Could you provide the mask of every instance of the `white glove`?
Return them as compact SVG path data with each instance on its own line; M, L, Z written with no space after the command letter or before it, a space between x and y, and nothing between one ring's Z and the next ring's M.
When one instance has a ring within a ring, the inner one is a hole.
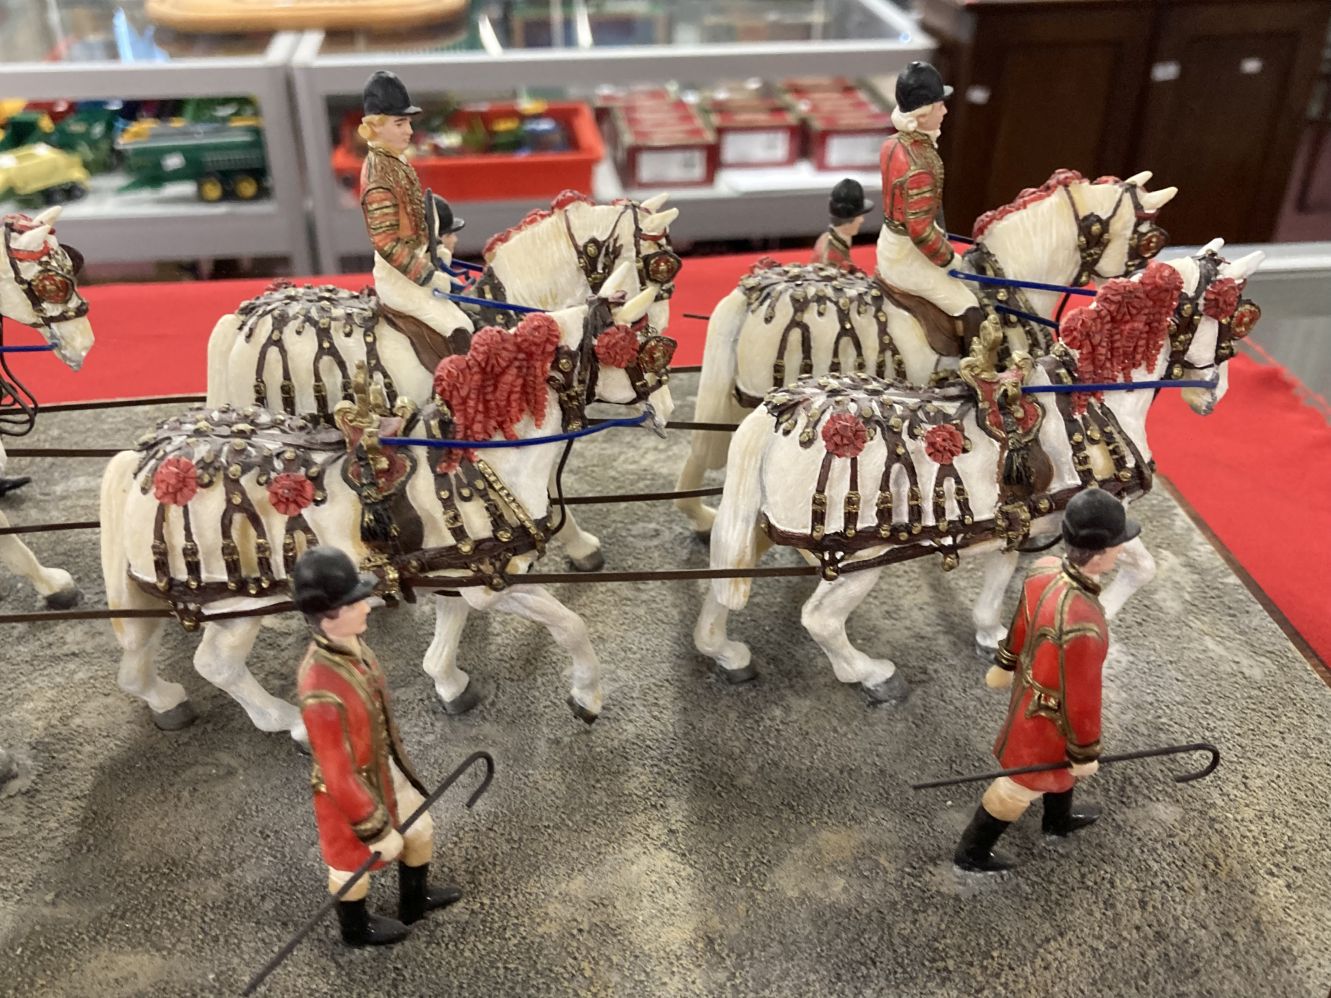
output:
M372 852L379 852L381 861L387 863L396 860L401 854L403 847L403 840L400 834L393 828L389 828L385 833L376 839L366 843L367 848Z
M1070 768L1071 775L1077 779L1083 779L1092 776L1098 771L1099 765L1098 759L1085 763L1073 763Z
M985 682L990 689L1006 689L1011 687L1014 679L1014 672L1004 669L994 664L986 671Z

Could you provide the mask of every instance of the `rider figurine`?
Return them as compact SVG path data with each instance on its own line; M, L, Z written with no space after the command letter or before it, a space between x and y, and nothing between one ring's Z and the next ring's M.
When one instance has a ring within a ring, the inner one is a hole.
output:
M820 263L840 267L853 266L850 254L852 241L862 227L865 217L874 208L874 202L865 198L861 184L853 179L845 178L838 182L831 192L829 203L829 227L816 241L811 262L816 264Z
M293 602L305 615L313 637L297 675L299 703L313 758L312 785L321 850L328 867L328 888L335 894L372 852L381 854L376 867L398 859L400 885L398 920L370 913L365 906L370 877L362 877L337 905L343 941L354 946L391 944L407 936L409 926L430 911L455 903L462 895L457 887L431 888L427 881L433 841L433 825L428 813L422 814L403 835L394 827L422 803L426 792L404 752L389 702L384 673L371 649L362 642L376 577L359 573L350 556L335 548L320 545L301 555L292 572Z
M965 871L998 872L1014 866L1013 860L991 851L1001 835L1038 796L1044 799L1042 827L1045 834L1063 837L1098 820L1100 809L1092 804L1074 812L1072 799L1075 782L1095 774L1100 756L1102 669L1108 646L1108 629L1100 601L1100 576L1113 568L1123 546L1138 535L1141 525L1127 517L1122 503L1102 489L1092 488L1075 495L1066 508L1062 528L1066 549L1064 559L1042 558L1026 580L1009 634L1001 643L985 681L993 688L1012 687L1008 715L994 745L994 754L1004 769L1065 762L1069 767L996 779L987 789L955 851L954 863Z
M465 220L455 216L447 200L436 194L431 194L434 230L439 234L436 249L436 265L451 269L453 255L459 238L457 234L466 224Z
M877 245L877 275L889 288L925 298L949 316L963 317L960 332L972 334L984 317L975 297L963 282L949 276L948 269L954 266L955 255L944 228L942 204L944 183L944 166L936 145L947 110L945 102L952 92L932 65L915 60L898 76L895 93L897 105L891 116L896 132L885 141L880 152L884 205L884 222Z
M417 174L405 157L412 133L412 118L422 111L412 101L402 81L390 71L377 71L368 79L363 92L363 117L358 131L369 147L361 172L361 205L375 252L373 275L377 295L386 306L413 316L446 336L457 323L445 300L435 297L431 291L452 292L450 274L439 270L429 251L430 235L424 197Z

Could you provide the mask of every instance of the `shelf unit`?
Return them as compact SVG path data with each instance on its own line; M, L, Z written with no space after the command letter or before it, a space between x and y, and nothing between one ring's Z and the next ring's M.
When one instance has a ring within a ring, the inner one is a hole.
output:
M121 182L114 175L94 176L88 196L65 205L59 223L62 239L79 248L87 260L99 263L213 258L232 256L284 256L294 273L309 273L313 265L304 204L304 188L288 86L289 64L300 34L287 32L250 40L240 54L196 54L187 46L182 57L126 63L98 56L110 53L94 47L93 58L69 58L64 61L0 63L0 95L36 100L146 100L251 94L260 102L269 175L269 196L252 202L198 202L192 184L174 183L160 189L117 194Z
M855 25L851 38L792 42L705 43L612 47L579 46L499 51L483 29L479 34L480 50L423 51L409 46L376 48L373 39L352 39L333 46L324 31L307 32L299 41L291 64L313 215L316 263L322 272L337 271L343 258L366 258L371 250L356 200L338 184L329 167L334 130L329 123L329 100L358 96L366 78L375 70L389 67L404 80L412 94L505 92L524 88L563 89L577 96L589 96L596 85L677 81L694 85L753 77L775 79L793 75L825 74L855 77L893 75L914 59L931 57L935 44L902 9L884 0L840 0L826 5ZM844 172L817 172L804 163L786 170L724 170L713 187L673 191L671 202L682 209L671 235L681 243L701 240L807 234L811 240L826 224L826 195ZM457 203L453 210L467 221L458 252L475 253L489 235L515 223L540 201L536 199ZM592 195L600 200L645 192L624 189L612 163L602 162L596 170ZM880 187L877 174L859 174L869 192Z

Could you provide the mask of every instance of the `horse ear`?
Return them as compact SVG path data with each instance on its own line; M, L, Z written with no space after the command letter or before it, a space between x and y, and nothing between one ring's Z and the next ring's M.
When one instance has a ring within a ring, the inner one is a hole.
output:
M1123 183L1127 185L1133 185L1144 188L1153 176L1152 171L1143 171L1126 179Z
M663 208L670 196L668 192L661 192L641 202L639 206L644 211L650 214L657 212Z
M619 293L627 293L632 286L633 264L631 260L622 260L603 282L598 295L603 298L610 298Z
M49 225L41 224L19 234L14 240L12 245L15 250L31 253L35 253L41 251L51 231Z
M1257 250L1229 263L1225 270L1225 276L1238 280L1245 280L1259 268L1265 258L1265 252Z
M62 205L56 204L45 209L34 218L34 223L39 226L54 226L62 210Z
M1143 209L1149 212L1157 211L1171 200L1178 192L1178 187L1172 186L1153 192L1143 192L1140 201Z
M647 314L648 310L655 300L656 294L654 289L649 288L642 291L614 311L613 316L616 323L631 324L637 321Z
M1219 254L1225 244L1223 237L1216 237L1203 246L1197 255L1200 256L1210 253Z
M643 220L641 226L644 233L655 235L665 232L668 227L679 215L679 208L671 208L664 211L654 213Z

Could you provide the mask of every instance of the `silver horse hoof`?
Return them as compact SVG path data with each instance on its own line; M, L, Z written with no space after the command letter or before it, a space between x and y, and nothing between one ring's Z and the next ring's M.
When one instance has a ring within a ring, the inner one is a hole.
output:
M70 609L80 602L83 593L76 587L58 591L45 597L45 602L47 607L54 610Z
M473 709L480 701L480 697L475 688L474 683L468 682L462 693L454 699L443 701L443 706L448 715L461 715Z
M590 726L599 718L599 714L593 712L577 701L574 697L570 695L566 702L575 717L583 721Z
M910 691L909 686L898 671L892 674L889 678L874 686L863 685L863 688L871 700L876 703L901 704L908 699Z
M751 662L740 669L727 669L719 665L715 666L715 670L729 685L738 685L753 681L758 677L758 669Z
M605 559L601 549L596 549L582 559L569 555L569 559L574 569L580 572L595 572L601 570L605 564Z
M161 730L168 731L180 730L192 724L197 718L197 714L189 701L185 700L165 712L151 711L154 725Z

